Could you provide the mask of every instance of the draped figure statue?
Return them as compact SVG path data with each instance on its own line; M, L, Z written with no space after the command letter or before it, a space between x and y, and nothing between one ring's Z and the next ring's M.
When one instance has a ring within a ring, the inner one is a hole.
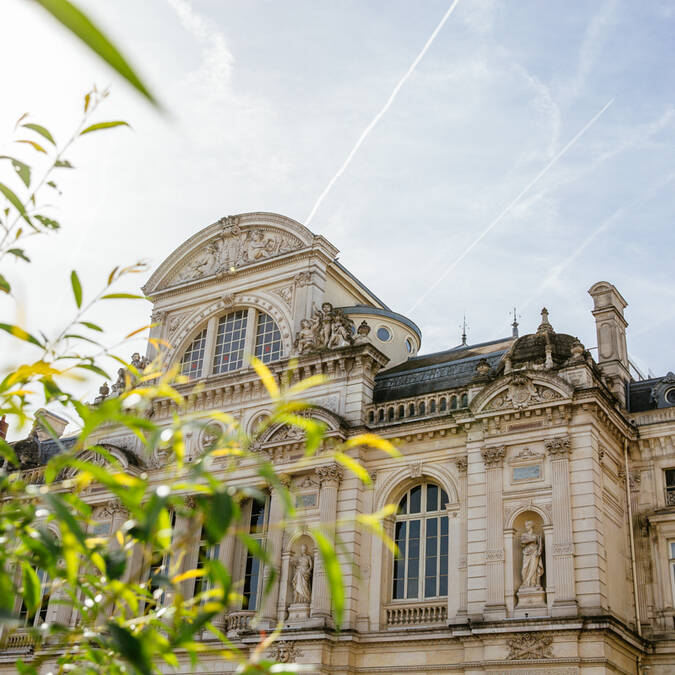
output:
M520 542L522 549L522 567L521 574L522 578L521 589L541 589L540 581L544 571L542 560L542 537L534 531L534 521L526 521L525 526L526 531L521 536Z
M293 567L292 584L294 603L301 604L309 604L311 600L311 582L313 563L313 558L308 552L306 544L302 544L300 548L300 552L293 557L292 562Z

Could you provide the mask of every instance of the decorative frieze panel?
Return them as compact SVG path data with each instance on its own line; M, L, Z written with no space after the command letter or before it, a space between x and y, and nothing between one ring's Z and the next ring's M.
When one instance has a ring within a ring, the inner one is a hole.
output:
M529 632L525 632L507 640L507 646L509 650L508 660L523 660L546 659L553 658L552 646L553 642L553 638L549 635L541 633Z
M485 406L484 410L519 409L536 404L545 403L563 398L557 391L539 384L535 384L530 378L524 375L515 375L511 379L506 389L498 394Z

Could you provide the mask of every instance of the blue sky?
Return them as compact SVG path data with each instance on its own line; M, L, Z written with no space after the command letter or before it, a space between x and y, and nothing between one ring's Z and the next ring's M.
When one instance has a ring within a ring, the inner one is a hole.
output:
M627 300L629 353L642 370L660 374L674 369L675 291L673 272L675 193L675 0L566 2L461 0L430 49L320 207L310 226L341 249L340 260L395 310L408 315L422 328L425 353L458 344L463 312L467 313L470 343L510 335L510 309L518 307L522 333L535 330L544 304L556 329L578 336L590 348L596 343L588 288L599 279L614 283ZM160 116L26 0L4 0L0 25L4 93L0 114L1 141L9 137L15 119L27 109L64 138L79 115L81 96L93 82L113 89L99 116L127 119L134 127L83 140L71 155L80 170L62 179L65 194L58 210L65 231L30 244L40 276L15 267L18 306L3 302L3 315L14 312L28 325L58 326L73 310L66 277L72 266L79 270L87 290L99 284L111 266L144 257L154 267L187 237L225 214L259 210L280 212L304 223L315 201L450 6L450 1L295 1L155 0L81 3L125 49L170 113ZM611 105L459 263L455 260L609 101ZM106 311L115 335L122 335L147 322L148 307L131 309ZM64 284L44 283L58 269ZM129 287L139 287L148 275L130 280Z

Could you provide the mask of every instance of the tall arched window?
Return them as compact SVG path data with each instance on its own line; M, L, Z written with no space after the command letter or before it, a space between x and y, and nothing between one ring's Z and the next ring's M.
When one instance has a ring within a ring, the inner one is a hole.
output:
M249 549L246 558L244 576L243 599L244 608L251 610L258 609L258 601L261 590L262 578L260 562L260 558L252 554ZM267 528L266 502L261 502L253 499L251 507L251 512L249 528L249 533L250 537L258 541L260 545L264 544L265 533Z
M192 379L200 377L202 373L207 332L205 328L196 336L185 352L181 361L181 374L187 376Z
M273 362L283 357L283 342L280 328L270 315L252 308L235 310L219 317L212 317L205 328L196 336L184 353L181 360L181 373L192 379L236 371L246 365L246 359L252 354L265 363Z
M43 569L38 568L36 572L40 585L40 594L39 603L36 610L32 613L29 610L24 599L22 599L18 615L21 622L26 626L30 627L35 626L37 627L46 622L51 589L51 582L49 577Z
M268 363L279 359L282 354L282 343L280 330L274 320L267 314L259 313L257 323L256 333L255 356L263 362Z
M215 354L213 364L213 374L233 371L241 368L243 362L247 321L247 312L240 310L228 314L220 318L217 326Z
M408 490L399 502L395 526L395 541L400 553L394 560L392 599L421 600L448 595L448 518L445 508L448 501L447 492L431 482L414 486Z

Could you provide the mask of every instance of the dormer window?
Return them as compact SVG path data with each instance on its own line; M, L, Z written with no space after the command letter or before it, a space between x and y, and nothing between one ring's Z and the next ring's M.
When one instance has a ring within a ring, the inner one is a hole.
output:
M263 312L251 308L232 311L219 317L212 318L193 340L183 354L181 361L181 373L192 379L236 371L245 366L247 355L253 354L264 363L270 363L283 357L283 347L281 333L277 324L272 317Z

